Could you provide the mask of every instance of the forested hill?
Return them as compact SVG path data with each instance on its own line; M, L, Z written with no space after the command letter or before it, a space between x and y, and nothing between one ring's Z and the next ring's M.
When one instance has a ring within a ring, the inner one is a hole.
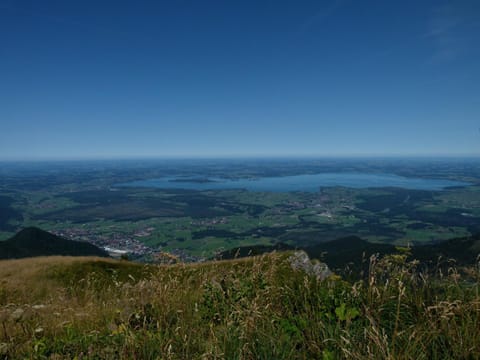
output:
M320 259L328 264L331 269L342 269L348 265L351 268L357 268L363 264L365 268L368 267L369 257L375 254L383 255L387 254L398 253L398 248L390 244L371 243L356 236L351 236L303 248L307 252L310 257ZM456 238L433 244L412 246L409 251L411 258L416 259L425 264L430 265L452 261L459 265L471 265L477 262L480 251L480 234L468 237ZM217 256L217 258L228 259L253 255L257 255L275 250L281 250L292 249L292 247L284 244L277 244L273 246L255 246L236 248L223 252Z
M60 255L71 256L95 256L108 257L107 252L89 243L69 240L34 227L30 227L22 230L9 239L0 243L0 259L9 259L42 256Z

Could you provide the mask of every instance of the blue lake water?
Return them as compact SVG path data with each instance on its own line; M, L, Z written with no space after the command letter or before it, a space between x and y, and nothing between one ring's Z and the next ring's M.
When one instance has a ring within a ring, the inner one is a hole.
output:
M167 189L210 190L233 189L246 189L251 191L282 192L296 191L315 192L324 187L329 187L340 186L354 188L364 188L395 187L407 189L426 190L442 190L448 187L457 186L467 186L471 184L465 182L439 179L409 178L391 174L344 173L323 173L315 174L257 178L253 179L245 179L197 178L167 177L156 179L142 180L121 184L118 186L127 187L143 187Z

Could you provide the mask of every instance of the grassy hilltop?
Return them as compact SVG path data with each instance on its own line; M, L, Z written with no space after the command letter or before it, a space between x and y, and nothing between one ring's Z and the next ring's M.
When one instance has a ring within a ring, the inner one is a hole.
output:
M335 275L322 282L290 267L289 252L281 252L251 258L186 265L143 265L131 262L89 257L46 257L0 261L0 353L4 358L61 359L294 359L331 359L344 358L367 359L473 359L480 358L480 318L479 269L474 267L456 269L434 276L419 272L417 262L408 260L407 254L402 253L371 259L368 277L356 282L348 282Z

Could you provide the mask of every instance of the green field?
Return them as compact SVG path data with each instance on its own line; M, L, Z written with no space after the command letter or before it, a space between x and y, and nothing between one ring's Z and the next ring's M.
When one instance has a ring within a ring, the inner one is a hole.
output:
M106 170L86 168L56 171L53 177L49 171L22 175L16 172L3 178L4 182L0 187L0 240L8 238L25 226L35 226L73 239L89 241L98 245L131 250L141 256L165 250L191 256L208 257L216 252L244 245L284 243L301 247L353 235L375 242L384 242L397 244L428 243L480 232L480 185L438 191L410 190L398 188L357 189L340 187L323 188L316 192L260 192L241 190L215 190L201 191L114 187L119 183L141 178L154 178L163 175L165 165L157 167L149 164L142 169L117 167ZM347 164L311 161L300 166L293 163L256 164L252 163L213 165L203 167L181 164L168 170L189 177L196 172L213 176L244 177L288 175L308 171L315 174L314 166L318 166L318 171L333 171ZM447 163L451 170L445 173L445 165L439 171L433 164L413 163L410 168L404 165L394 167L396 173L408 175L414 172L419 176L475 181L480 177L480 166L459 168L454 162ZM364 161L347 163L349 171L378 171L378 165Z
M32 191L4 195L13 197L12 208L23 214L23 220L10 220L8 224L15 228L34 226L64 234L72 238L91 241L101 244L115 243L115 239L142 243L155 250L180 250L196 256L210 256L217 250L223 250L242 245L284 243L300 245L331 240L342 236L357 235L371 241L390 242L398 244L430 242L467 235L475 231L480 210L480 187L417 194L415 191L392 189L381 190L333 188L325 189L320 193L261 193L238 190L198 192L189 193L139 189L111 190L97 190L93 192L77 192L57 194L53 192ZM12 235L14 231L1 231L0 236L4 239ZM405 203L407 196L412 199Z

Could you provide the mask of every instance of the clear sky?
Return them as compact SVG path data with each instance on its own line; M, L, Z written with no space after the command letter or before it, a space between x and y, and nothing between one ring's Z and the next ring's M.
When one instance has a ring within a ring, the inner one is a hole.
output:
M441 1L273 0L168 1L0 0L0 159L210 156L335 155L442 155L480 154L480 0Z

